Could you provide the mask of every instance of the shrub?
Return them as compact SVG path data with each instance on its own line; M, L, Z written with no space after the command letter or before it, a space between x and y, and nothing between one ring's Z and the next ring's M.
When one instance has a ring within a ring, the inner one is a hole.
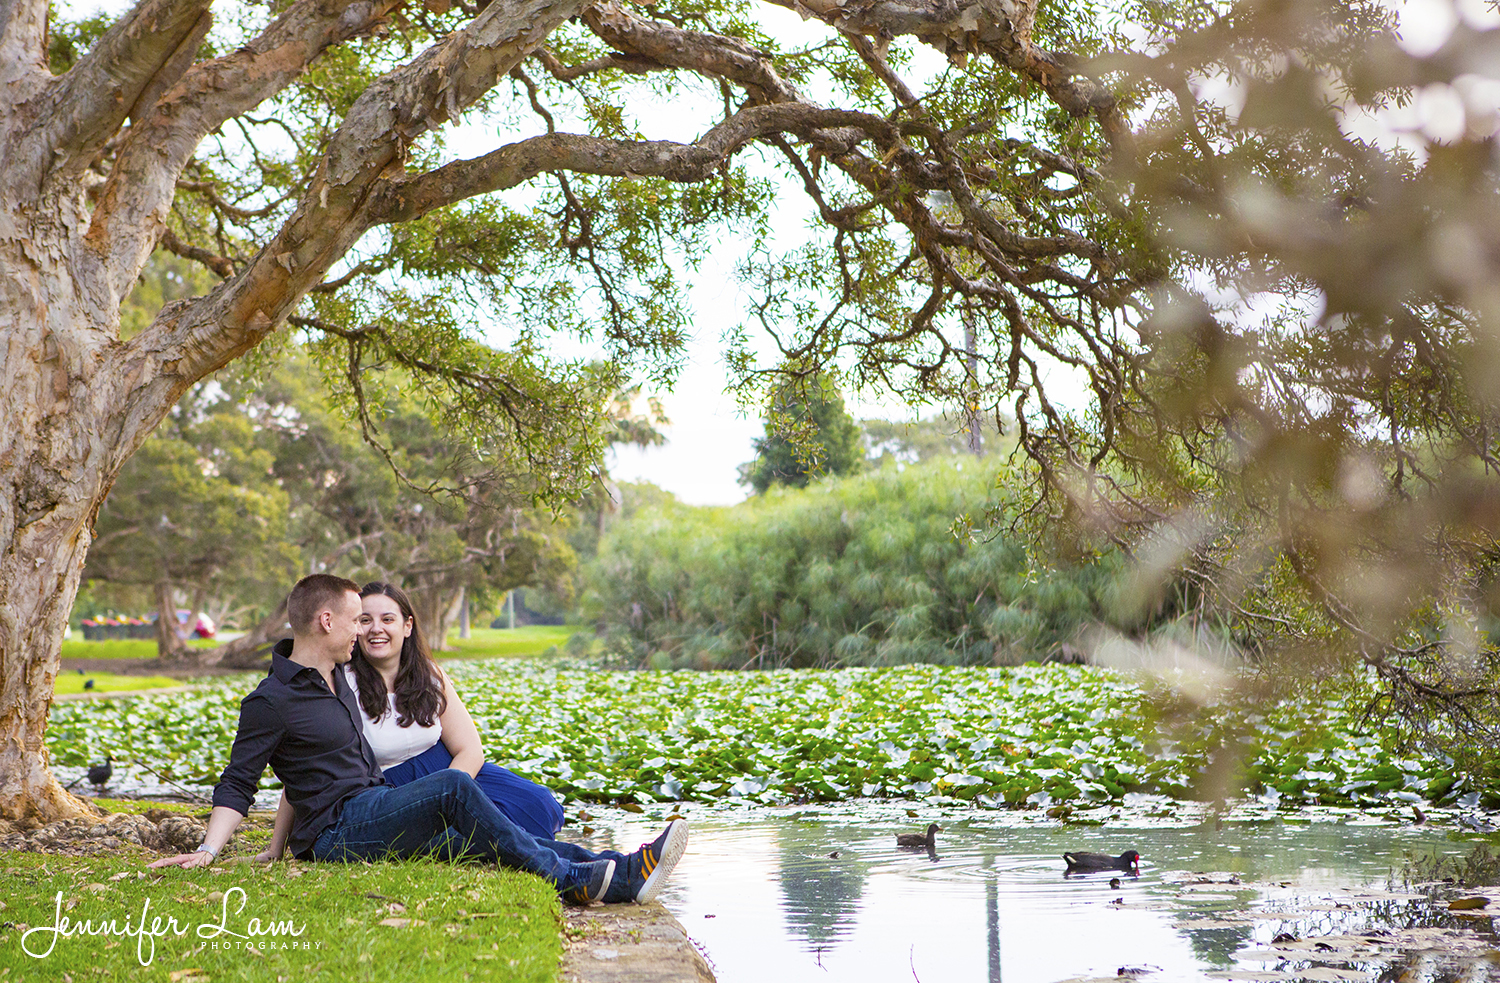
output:
M699 508L667 502L611 530L585 575L584 613L600 624L611 654L635 665L717 668L825 667L923 662L946 664L1010 664L1049 657L1084 626L1101 618L1103 592L1119 564L1114 555L1050 565L1004 534L967 543L953 534L954 519L1008 503L1004 490L994 487L993 468L962 461L940 460L905 469L895 467L798 489L777 489L731 508Z

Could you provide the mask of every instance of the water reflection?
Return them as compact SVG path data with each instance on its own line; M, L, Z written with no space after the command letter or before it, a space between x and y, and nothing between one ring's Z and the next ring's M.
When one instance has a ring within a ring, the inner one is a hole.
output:
M776 824L774 830L781 860L779 877L785 922L789 933L802 939L814 949L832 948L853 927L863 894L869 865L858 852L829 845L830 836L837 836L837 831L818 823L798 820Z
M1352 936L1415 923L1417 916L1433 918L1431 904L1404 896L1350 901L1344 888L1386 886L1411 852L1467 853L1470 844L1448 841L1442 829L1375 825L1356 815L1301 825L1273 820L1208 826L1148 826L1126 815L1101 828L1064 827L1012 813L959 813L946 817L935 855L896 848L894 834L915 825L902 809L865 807L686 811L693 823L692 846L662 898L712 958L720 983L895 980L1041 983L1115 976L1122 966L1159 966L1151 980L1303 976L1308 967L1338 966L1348 981L1388 978L1395 953L1372 943L1369 958L1272 947L1275 937ZM1144 854L1143 874L1110 887L1111 872L1065 878L1061 853L1078 847L1116 855L1131 847ZM601 825L595 841L629 848L655 834L655 822L623 814ZM1218 872L1195 879L1187 871Z
M994 870L995 854L990 851L982 851L983 861L983 869L988 872L985 882L985 901L987 961L987 983L1000 983L1002 976L1001 968L998 876Z

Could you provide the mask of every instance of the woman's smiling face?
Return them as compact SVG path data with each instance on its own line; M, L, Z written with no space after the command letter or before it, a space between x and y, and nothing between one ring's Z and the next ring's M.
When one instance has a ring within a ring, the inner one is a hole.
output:
M366 626L365 633L360 636L360 646L368 659L381 660L399 656L404 639L411 634L413 626L412 619L404 618L397 602L385 594L375 593L362 599L361 623Z

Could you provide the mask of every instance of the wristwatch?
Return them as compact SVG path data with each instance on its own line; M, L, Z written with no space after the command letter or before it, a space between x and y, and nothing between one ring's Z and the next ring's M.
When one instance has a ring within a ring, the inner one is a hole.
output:
M194 852L205 852L209 854L211 858L216 859L218 851L210 848L206 842L199 845Z

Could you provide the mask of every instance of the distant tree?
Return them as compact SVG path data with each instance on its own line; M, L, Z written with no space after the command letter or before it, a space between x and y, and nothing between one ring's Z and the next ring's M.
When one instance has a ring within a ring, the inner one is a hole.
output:
M970 426L957 415L944 413L934 417L905 421L867 419L859 421L867 457L870 461L880 461L888 456L902 462L913 463L939 458L972 453ZM978 426L980 454L991 454L1004 447L1014 447L1014 442L1007 439L992 422L986 426L982 420Z
M289 509L287 496L271 474L272 456L237 402L216 384L210 382L193 388L123 469L97 519L95 544L88 555L84 578L134 593L157 611L157 642L161 657L184 656L186 645L177 630L178 601L186 599L192 615L200 613L210 595L263 594L267 585L285 584L295 577L298 555L287 539Z
M805 488L811 478L825 474L844 475L858 473L864 462L860 427L846 410L843 399L834 383L825 376L816 375L806 379L793 380L775 392L764 416L765 436L754 441L755 459L741 466L739 480L760 495L774 484Z

